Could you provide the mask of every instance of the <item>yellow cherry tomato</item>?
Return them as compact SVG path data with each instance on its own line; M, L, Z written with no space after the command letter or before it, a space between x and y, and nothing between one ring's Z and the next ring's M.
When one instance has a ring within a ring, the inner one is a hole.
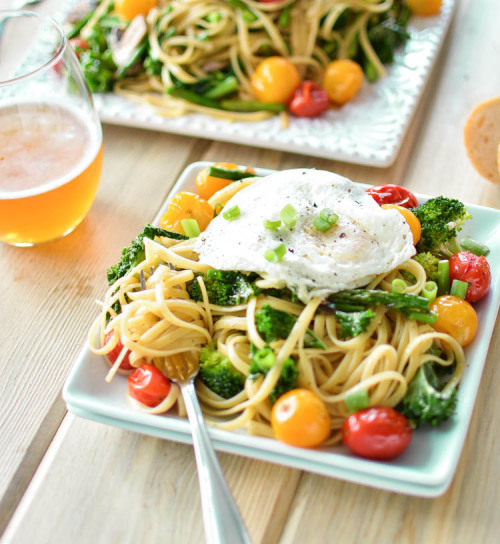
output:
M451 295L444 295L436 299L429 309L438 315L437 320L432 326L436 331L448 334L458 341L461 346L465 346L472 341L477 331L478 325L478 320L476 312L470 303L458 297Z
M209 203L198 195L188 192L180 192L172 198L166 211L160 220L160 226L165 229L174 232L185 234L184 230L181 223L182 219L195 219L198 223L200 231L204 231L214 216L214 209Z
M415 15L422 16L432 16L438 14L441 8L442 0L407 0L407 4L410 9Z
M114 0L114 9L117 15L124 19L129 21L138 15L147 15L151 9L158 5L158 0Z
M301 447L314 447L322 443L329 436L331 428L331 418L323 401L314 393L306 389L294 389L281 396L273 406L271 416L271 424L275 438L290 445Z
M259 101L269 103L288 103L300 82L300 78L297 69L290 61L285 58L276 56L267 58L258 64L251 78L251 86L254 97Z
M199 173L196 178L196 185L198 193L202 198L208 200L211 196L231 183L231 180L208 175L210 168L206 168ZM234 163L218 162L212 166L229 170L238 170L238 165Z
M323 86L331 102L338 105L342 105L349 101L359 92L364 80L363 70L359 64L349 59L331 61L326 68L323 81Z
M404 218L408 224L412 233L413 239L413 243L415 246L420 239L421 235L421 225L419 219L409 209L399 205L387 204L383 204L380 208L387 209L395 209L402 214Z

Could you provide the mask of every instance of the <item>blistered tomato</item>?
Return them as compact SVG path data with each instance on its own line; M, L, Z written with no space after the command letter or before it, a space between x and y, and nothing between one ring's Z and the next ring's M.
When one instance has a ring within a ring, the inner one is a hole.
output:
M366 193L370 195L379 205L386 204L395 204L410 209L418 206L418 200L412 192L405 188L395 184L387 184L383 185L375 186L366 189Z
M106 354L105 358L106 357L111 366L113 366L121 352L124 346L119 339L116 345L110 352ZM122 371L128 372L134 368L130 363L129 354L129 350L121 362L119 368ZM105 339L105 344L109 343L114 334L114 331L111 331L106 334Z
M455 279L466 282L468 286L465 299L469 302L475 302L480 300L488 293L491 283L491 272L488 262L484 256L478 256L468 251L456 253L449 259L450 267L450 279L451 283Z
M169 379L165 377L161 371L153 365L148 363L144 363L132 373L128 376L128 385L129 395L143 404L151 407L155 407L165 399L169 393L171 388L171 383Z
M165 229L174 232L185 234L181 221L184 219L194 219L197 221L200 231L204 231L214 216L214 209L207 201L194 193L186 192L180 192L172 198L166 211L160 220L160 226Z
M406 417L392 408L383 406L371 407L354 413L348 416L343 425L342 432L342 438L345 445L354 452L360 456L372 459L392 459L405 451L411 442L412 436L412 428Z
M303 81L294 92L288 107L290 112L297 116L311 118L316 117L325 111L329 108L329 100L326 91L312 81Z
M280 103L287 104L290 100L295 90L298 86L300 82L300 78L297 69L290 61L285 58L276 56L267 58L258 64L251 78L251 86L254 97L261 102L272 103Z
M342 105L351 100L360 90L364 80L363 71L360 65L351 60L345 59L330 62L325 71L323 82L323 86L331 102L338 105Z
M408 224L412 233L413 239L413 243L415 246L420 239L421 235L421 225L419 219L407 208L397 205L387 204L383 204L381 207L384 209L394 209L398 211L404 218Z
M467 301L452 295L445 295L437 298L431 306L430 310L437 315L437 321L431 326L439 332L446 333L453 337L462 346L468 345L473 339L477 331L478 323L477 315L473 307Z
M277 439L290 445L301 447L313 447L319 445L329 436L331 427L331 419L325 404L316 394L306 389L296 389L286 393L279 398L273 406L272 412L271 423L274 435Z
M198 193L203 199L208 199L214 194L233 182L230 180L209 175L210 168L206 168L199 173L196 178L196 185ZM238 170L238 165L234 163L218 162L212 166L229 170Z

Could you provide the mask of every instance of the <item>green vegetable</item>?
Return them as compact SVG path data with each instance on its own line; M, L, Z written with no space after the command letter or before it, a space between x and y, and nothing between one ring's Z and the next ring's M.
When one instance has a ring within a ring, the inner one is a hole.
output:
M112 285L120 278L124 276L127 272L145 259L144 244L144 238L154 239L156 237L165 237L178 240L183 240L188 238L184 235L172 232L147 224L141 234L134 240L130 244L130 245L122 250L122 256L120 262L110 267L107 271L108 284Z
M439 259L430 252L422 252L424 253L419 253L413 257L413 260L417 261L424 269L428 280L437 282L438 278L438 267Z
M355 337L366 331L372 320L376 316L372 309L367 309L362 311L352 312L344 312L339 310L335 311L336 322L340 324L340 330L339 337L342 339Z
M219 103L216 101L205 97L205 96L198 94L194 91L187 89L173 86L166 89L167 93L175 98L179 98L195 104L210 108L216 109L220 109Z
M296 224L299 216L298 213L292 205L288 204L283 207L280 213L280 218L281 220L287 228L293 228Z
M467 211L465 205L458 200L447 198L442 196L438 196L429 200L417 207L411 210L417 217L421 223L422 231L420 240L417 245L417 249L419 253L428 251L438 257L448 257L462 250L461 249L456 237L464 222L472 217Z
M235 219L240 216L241 213L239 207L236 205L221 213L226 220L231 221Z
M265 220L264 223L265 228L269 229L270 230L277 230L281 225L281 220Z
M451 390L443 391L443 384L439 378L438 374L431 363L426 363L419 370L414 378L410 383L406 394L398 408L416 427L427 422L436 427L451 416L452 416L455 410L457 402L457 388L452 388Z
M225 79L217 83L209 90L205 93L205 97L211 99L218 99L229 94L231 94L237 91L239 87L239 82L236 77L231 75Z
M244 389L245 376L241 373L233 366L228 358L217 350L215 344L209 344L201 349L199 358L200 366L198 377L204 384L214 392L223 398L228 399L240 393Z
M321 211L319 216L314 218L313 223L316 229L321 232L325 232L331 229L334 224L338 221L338 215L331 210L326 208Z
M277 339L287 339L297 319L296 317L283 311L277 310L266 304L256 311L255 316L255 321L257 330L262 339L267 343L269 343ZM325 349L325 345L309 328L305 334L304 347L312 348Z
M269 103L252 100L223 100L220 102L220 106L223 110L242 112L250 112L269 111L275 113L279 113L286 110L286 105L281 103Z
M215 166L211 166L209 170L209 176L235 181L250 177L255 177L255 173L241 170L237 169L227 169Z
M436 282L432 281L427 281L424 286L421 292L421 295L428 299L430 303L434 302L437 296L438 288Z
M438 295L444 295L449 293L450 287L450 278L449 273L450 269L449 260L440 260L438 263L438 275L437 279L438 291Z
M256 293L256 289L253 283L253 277L240 272L232 271L223 271L210 269L202 277L204 281L209 301L211 304L223 306L232 306L246 303L250 297ZM203 300L200 288L195 278L201 274L197 274L191 285L188 289L193 300L198 301Z
M474 254L478 256L487 256L490 252L489 247L469 237L465 237L460 243L461 249L465 251L469 251Z
M280 245L273 249L266 250L264 256L266 260L273 263L280 262L286 254L287 249L285 244L281 243Z
M270 401L274 404L278 398L287 392L297 387L297 380L298 374L297 361L292 357L287 359L283 363L283 369L276 385L270 392ZM275 363L275 356L273 350L267 346L261 350L258 350L252 345L252 352L253 356L249 371L250 378L255 380L260 375L266 375Z
M397 278L392 281L392 292L395 293L405 294L407 290L407 285L405 281L401 279Z
M361 390L350 394L344 400L346 406L349 412L351 413L371 407L370 400L368 394L366 390Z
M452 295L458 297L462 299L465 299L468 287L468 283L460 280L454 279L451 286L450 293Z
M200 228L196 219L182 219L181 221L181 225L185 233L188 238L193 238L199 236L200 232Z

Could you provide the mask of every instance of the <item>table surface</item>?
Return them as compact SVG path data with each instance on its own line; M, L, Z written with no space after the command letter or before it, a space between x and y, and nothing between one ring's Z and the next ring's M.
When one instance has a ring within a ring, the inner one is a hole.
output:
M105 292L104 270L118 259L122 248L153 218L184 167L197 160L228 161L274 169L314 167L333 171L358 181L374 184L397 182L416 192L447 195L478 204L500 209L500 187L486 182L474 171L464 152L462 128L469 111L478 103L499 94L500 11L497 0L461 0L445 44L397 161L390 169L376 169L280 152L122 127L104 126L104 168L96 201L84 222L68 237L30 249L0 246L0 273L2 278L0 344L0 526L1 542L60 544L70 542L172 543L203 542L204 536L195 462L191 447L129 432L68 415L61 394L62 385L86 337L87 330L96 313L95 300ZM218 454L221 466L255 543L331 542L371 544L377 542L446 543L495 542L500 531L499 501L500 447L497 430L500 426L500 366L500 327L497 321L465 446L451 488L438 499L422 499L379 490L224 453ZM58 0L47 0L39 9L49 12L57 7ZM0 0L0 9L12 5L12 0Z

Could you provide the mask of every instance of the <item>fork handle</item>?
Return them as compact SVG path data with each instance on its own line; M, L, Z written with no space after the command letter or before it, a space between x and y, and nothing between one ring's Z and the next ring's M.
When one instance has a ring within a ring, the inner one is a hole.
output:
M195 390L194 382L192 380L181 386L182 393L191 427L195 457L198 470L202 510L207 544L251 544L251 540L221 469L206 428Z

